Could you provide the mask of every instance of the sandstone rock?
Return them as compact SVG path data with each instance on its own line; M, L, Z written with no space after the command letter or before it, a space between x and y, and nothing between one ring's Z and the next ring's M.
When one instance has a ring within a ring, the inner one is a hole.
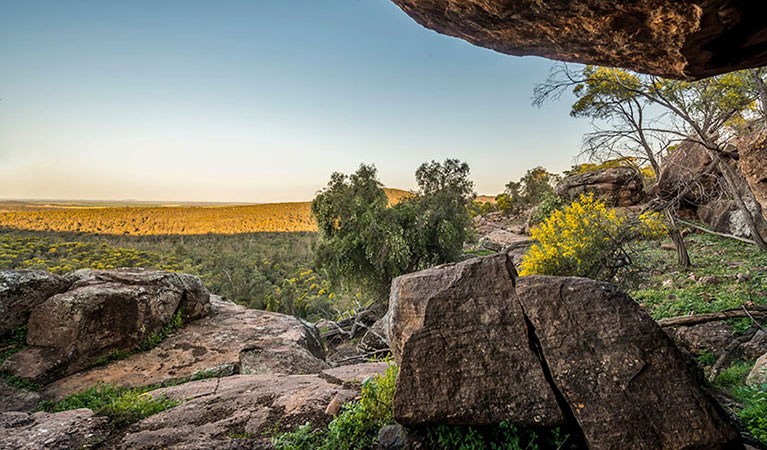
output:
M660 169L660 174L656 185L650 191L666 200L675 200L683 207L694 207L707 203L721 194L722 190L719 181L719 170L712 166L713 161L708 152L702 145L692 141L684 141L662 161Z
M0 378L0 413L11 411L21 411L25 412L37 408L41 400L40 396L37 392L20 389L12 386L4 379Z
M60 276L43 271L33 270L0 270L0 336L9 332L12 328L25 325L32 310L44 302L50 297L66 290L71 282Z
M322 371L322 376L325 378L330 377L338 381L343 382L361 383L365 380L385 373L389 367L389 363L385 362L375 362L371 363L363 363L351 365L340 366Z
M324 354L318 332L314 326L291 316L251 309L211 296L212 312L207 318L189 323L151 350L132 355L125 359L113 362L105 366L92 368L57 381L45 387L42 392L46 398L58 399L101 382L130 386L142 386L182 380L201 373L225 376L242 372L243 364L247 373L317 373L328 367L324 360Z
M31 347L10 357L2 367L3 371L44 384L86 368L98 359L119 351L131 351L171 322L176 311L181 310L186 320L192 320L206 315L209 310L209 294L198 278L188 275L161 271L137 269L120 269L108 271L82 270L69 275L72 285L66 292L53 296L37 307L30 315L27 342ZM55 354L55 367L39 370L52 364L53 359L49 355L35 363L34 357Z
M501 229L493 231L481 238L478 244L480 248L496 252L508 251L514 248L522 247L526 247L530 244L530 240L529 236L508 231Z
M737 143L739 158L739 165L740 169L756 199L760 203L763 214L767 214L767 128L760 128L740 138Z
M416 436L401 425L396 424L394 425L388 425L381 428L378 433L376 450L414 450L425 449L426 447Z
M556 0L543 2L534 0L392 0L420 24L438 32L463 39L473 44L511 55L533 55L565 61L621 67L671 78L700 78L739 69L767 65L767 57L763 49L767 42L760 19L766 12L761 2L732 2L725 0L638 0L630 2L608 2L593 0Z
M717 199L697 208L697 213L698 217L716 231L733 235L747 238L751 237L751 231L747 223L746 215L741 209L735 200ZM767 236L767 226L762 223L757 225L759 231L762 236ZM747 204L752 213L758 213L752 201Z
M742 448L737 432L698 385L694 376L686 369L683 356L652 318L625 294L612 285L581 278L544 277L533 276L520 278L517 287L519 300L532 327L531 334L538 342L554 383L583 432L590 449L621 449L629 442L632 449L675 449L688 448L725 449Z
M638 204L643 200L643 183L639 174L635 169L627 167L616 167L568 176L559 183L556 188L557 194L571 200L576 200L583 194L593 193L598 198L613 206L630 206Z
M663 329L679 347L688 351L695 356L699 356L707 352L713 355L718 359L722 355L734 338L732 326L724 321L714 321L690 326L668 327Z
M757 359L757 360L754 366L750 372L747 377L746 384L750 386L767 385L767 352Z
M562 424L564 419L537 356L530 347L524 318L514 290L516 272L507 254L497 254L492 256L471 259L457 264L450 264L399 277L392 284L389 312L390 322L389 334L391 350L400 367L393 407L394 419L403 425L436 423L481 425L498 423L511 417L517 425L542 426Z
M145 419L133 426L120 444L119 449L150 449L161 448L176 449L219 448L227 443L232 433L251 433L255 436L260 436L265 432L292 431L296 425L311 422L314 427L323 427L333 418L325 414L328 404L335 400L340 403L348 402L359 395L359 391L348 384L340 384L333 377L329 381L316 375L273 375L237 375L225 378L203 380L152 391L150 395L164 395L170 398L186 401L180 405ZM359 371L364 372L368 370L360 367Z
M84 448L99 444L107 435L109 431L106 418L97 417L88 409L78 409L52 414L41 412L31 414L19 412L8 412L0 414L0 449L5 450L66 450Z
M767 332L759 329L749 341L739 346L736 358L747 361L753 360L758 358L767 352Z

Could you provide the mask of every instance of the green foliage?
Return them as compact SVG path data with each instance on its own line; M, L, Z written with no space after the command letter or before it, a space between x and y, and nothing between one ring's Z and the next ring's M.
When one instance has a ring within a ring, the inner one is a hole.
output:
M654 238L665 234L665 227L657 214L642 214L636 222L625 216L619 217L614 209L607 209L605 203L594 199L593 195L582 195L579 201L574 202L562 210L555 210L553 214L541 224L532 230L532 236L537 242L523 258L521 275L545 275L578 276L607 281L623 275L632 265L632 245L641 238Z
M482 427L444 425L430 426L417 431L431 448L438 448L448 450L520 450L561 449L569 435L558 428L550 429L530 430L520 429L509 422L505 421L496 426Z
M540 203L538 205L531 214L530 221L531 224L537 224L549 217L556 211L562 208L565 204L564 200L552 191L553 192L547 192L542 195Z
M696 358L698 362L701 366L706 367L713 365L717 360L716 356L712 353L704 349Z
M273 440L276 450L346 450L363 449L371 447L374 443L381 427L392 423L392 403L398 370L397 366L391 365L384 374L368 380L363 381L361 399L345 404L341 413L330 423L326 429L312 430L310 423L297 427L295 431L276 436Z
M415 173L420 188L419 192L390 207L374 166L361 165L355 173L348 176L338 173L333 174L327 186L312 201L312 211L317 221L321 238L317 251L317 265L326 270L331 281L349 286L356 286L377 299L387 298L391 280L396 276L461 258L463 243L468 240L471 232L471 220L467 207L473 197L472 184L468 179L469 169L465 163L449 159L443 163L433 162L423 164Z
M506 186L506 189L503 193L496 197L498 209L506 214L517 213L526 207L533 205L537 205L546 199L555 196L553 185L558 180L557 176L549 172L544 168L539 166L528 170L524 176L520 178L519 182L510 181Z
M179 308L171 319L171 321L158 331L151 334L138 346L137 351L147 351L152 349L161 343L166 338L178 330L183 326L183 311Z
M498 203L494 204L488 201L485 202L473 201L468 207L469 212L472 217L478 216L482 216L499 210L503 211L500 206L503 204L503 200L498 201L498 199L504 197L504 194L501 194L495 198Z
M48 412L58 412L82 408L91 409L97 415L109 417L115 426L125 426L170 408L177 406L179 402L160 396L156 398L147 393L148 388L136 389L115 386L110 384L99 384L88 389L68 396L57 403L46 403L42 405L43 409Z
M720 372L713 381L712 384L719 389L728 390L732 389L739 385L743 385L748 374L753 366L753 362L736 361L728 368Z
M12 355L18 352L25 347L26 343L27 325L13 327L0 341L0 366Z
M34 391L38 390L43 387L41 385L27 379L21 378L15 375L5 375L3 377L9 385L17 388L29 391Z
M743 386L735 389L734 393L736 397L742 405L737 414L739 419L744 425L752 436L763 444L767 445L767 384L760 386Z

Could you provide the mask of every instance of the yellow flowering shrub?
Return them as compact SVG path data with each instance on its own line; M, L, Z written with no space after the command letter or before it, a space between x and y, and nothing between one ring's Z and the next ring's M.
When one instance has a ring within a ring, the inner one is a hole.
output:
M664 235L667 231L660 214L651 212L641 214L637 219L618 215L614 209L608 209L604 203L590 195L581 195L579 200L560 210L555 211L539 225L532 229L532 236L537 242L523 258L521 275L544 275L579 276L602 280L610 280L632 264L631 245L642 239L654 239Z

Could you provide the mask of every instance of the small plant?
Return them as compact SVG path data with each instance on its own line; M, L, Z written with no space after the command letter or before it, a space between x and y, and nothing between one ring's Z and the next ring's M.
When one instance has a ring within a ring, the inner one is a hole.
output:
M555 275L578 276L607 281L614 279L632 266L632 245L640 239L657 238L667 233L659 214L653 213L642 214L638 219L632 220L625 216L619 218L614 209L607 209L606 204L590 195L581 195L579 201L573 203L561 210L556 210L540 225L532 229L532 238L538 241L523 258L521 275Z
M292 432L276 436L273 440L276 450L348 450L368 448L374 444L381 427L392 423L392 402L398 370L397 366L391 365L385 373L374 378L363 381L361 400L344 404L343 411L323 430L312 430L309 423L298 427Z
M0 349L3 349L0 353L0 366L12 355L18 352L25 347L26 343L27 325L12 328L0 341Z
M20 389L31 391L39 390L42 386L39 384L34 382L27 379L21 378L15 375L7 375L3 377L9 385L14 387Z
M228 435L229 438L234 440L249 439L253 438L254 434L250 432L233 432Z
M743 361L736 361L728 368L724 370L716 376L712 383L716 387L725 390L730 390L737 386L744 384L746 378L754 364Z
M767 384L760 386L745 386L735 389L734 393L736 397L742 404L742 408L738 411L737 415L743 424L749 431L752 436L763 444L767 445Z
M83 408L91 409L97 415L109 417L113 425L118 427L130 424L170 408L177 406L179 402L162 396L154 397L147 392L150 388L138 388L134 389L115 386L111 384L99 384L88 389L68 396L57 403L48 402L41 405L41 409L51 413Z
M707 367L713 365L717 360L716 356L712 353L704 349L696 358L700 366Z

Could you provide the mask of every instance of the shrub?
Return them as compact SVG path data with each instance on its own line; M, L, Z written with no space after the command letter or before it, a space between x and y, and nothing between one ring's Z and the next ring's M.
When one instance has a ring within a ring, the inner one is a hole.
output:
M42 405L42 409L49 412L56 412L84 408L91 409L97 415L109 417L115 426L123 426L140 420L170 408L177 406L179 402L162 396L154 397L146 392L147 388L134 389L116 386L109 384L99 384L88 389L68 396L57 403L47 403Z
M397 366L391 365L384 374L363 382L361 399L344 405L343 411L323 430L312 430L309 423L298 427L295 431L277 436L272 440L277 450L347 450L368 448L374 444L381 427L392 423L392 402L398 370Z
M595 199L590 195L581 195L580 199L561 210L555 210L543 223L532 229L532 238L538 241L523 258L521 275L537 274L546 275L580 276L601 280L611 280L633 264L632 257L632 245L640 239L657 238L665 234L666 230L659 213L646 213L633 220L625 216L619 217L613 209L607 209L605 203Z
M735 395L743 406L737 413L738 417L754 438L767 446L767 384L760 386L745 386L735 390Z
M537 207L532 212L530 218L530 224L537 224L541 222L552 215L555 211L561 209L564 205L564 200L553 192L546 192L541 196L541 200Z

